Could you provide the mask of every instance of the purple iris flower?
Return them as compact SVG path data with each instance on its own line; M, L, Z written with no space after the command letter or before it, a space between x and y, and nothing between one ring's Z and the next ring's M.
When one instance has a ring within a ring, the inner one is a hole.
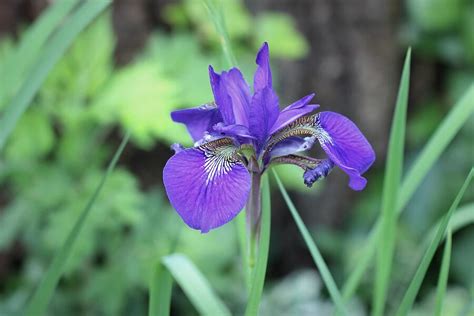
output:
M340 114L328 111L311 114L320 105L310 104L313 94L304 97L280 111L278 97L273 89L268 44L264 43L256 57L257 68L254 76L253 93L238 68L233 68L218 75L210 65L209 72L211 86L214 96L214 102L194 108L175 111L170 114L174 121L185 124L195 143L194 147L186 149L179 145L174 145L175 155L170 158L163 171L163 178L166 191L171 203L187 225L204 233L231 221L243 208L248 200L252 184L252 175L261 175L270 165L281 164L295 164L304 170L304 183L310 187L316 181L327 176L335 165L349 175L349 186L354 190L362 190L368 181L361 175L371 166L375 159L375 154L370 144L352 121ZM299 154L310 149L317 140L328 157L324 159L317 159Z

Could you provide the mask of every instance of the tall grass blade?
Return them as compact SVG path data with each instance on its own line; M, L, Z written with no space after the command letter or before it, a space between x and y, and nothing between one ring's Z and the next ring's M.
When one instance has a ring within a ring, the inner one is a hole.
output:
M79 237L79 235L92 208L107 179L114 169L129 139L130 135L128 132L123 139L120 145L109 164L105 173L92 196L78 218L64 243L59 251L55 256L51 264L41 282L39 286L34 293L33 296L26 309L25 315L30 316L36 316L44 314L55 289L63 273L67 261Z
M171 274L175 280L180 286L200 315L231 315L230 311L210 287L209 283L202 274L190 260L185 256L181 254L173 254L163 258L163 264Z
M36 60L40 51L53 32L77 4L79 0L65 0L63 1L57 1L50 5L43 14L41 14L38 18L25 32L21 39L17 49L13 51L7 58L6 67L0 76L4 78L8 78L8 80L4 80L2 88L0 91L0 106L6 98L11 97L22 81L25 74Z
M215 28L219 35L221 44L225 58L229 67L237 66L237 61L232 51L231 46L230 40L228 34L225 23L224 15L222 9L222 4L220 1L217 5L214 0L203 0L204 5L208 11L210 17L214 24Z
M405 294L396 314L398 316L403 316L408 314L414 302L427 270L436 250L445 234L451 215L458 206L459 203L471 181L474 175L474 167L470 172L451 206L448 211L444 216L439 226L435 237L432 241L425 253L417 270Z
M415 161L402 182L399 194L400 198L397 205L397 215L401 214L408 202L411 198L422 181L456 134L466 122L469 117L474 111L474 83L464 94L448 114L421 152ZM349 300L355 292L369 266L376 251L377 242L381 229L381 223L379 220L370 232L364 247L361 252L362 254L354 265L354 269L350 274L342 290L345 302Z
M408 49L401 77L400 85L391 130L385 172L382 200L381 216L380 217L382 228L381 238L378 239L378 246L376 266L375 285L373 296L373 308L372 315L377 316L383 315L384 311L384 306L387 296L395 245L397 220L396 207L401 180L403 165L406 121L410 76L410 71L411 49Z
M261 228L258 246L258 252L255 269L251 278L251 289L248 297L248 301L245 313L246 316L251 316L258 315L259 307L264 286L265 277L268 259L269 247L270 242L271 212L270 192L268 176L264 175L262 179L262 205Z
M251 282L252 276L251 270L248 265L247 239L246 230L246 215L244 211L241 211L239 215L236 217L235 222L238 238L239 245L241 256L242 266L244 277L245 283L248 293L250 293L251 287ZM1 237L1 232L0 235Z
M446 240L444 249L443 256L440 273L438 281L435 304L436 304L435 309L435 316L442 316L443 303L446 292L447 284L449 273L451 255L452 239L452 231L448 228Z
M293 217L304 240L309 250L314 261L320 272L322 278L334 303L336 308L339 313L347 314L341 295L333 278L323 258L304 223L289 196L280 179L279 178L277 173L273 170L273 172L279 188L286 203Z
M8 137L14 128L18 120L28 107L47 76L54 66L64 54L69 46L81 31L112 2L109 0L102 0L100 1L84 1L80 7L65 22L60 29L51 39L38 58L37 64L33 66L26 80L6 108L0 120L0 151L2 150Z
M153 274L152 279L150 283L150 293L149 312L149 316L169 316L170 314L171 296L172 292L173 280L171 275L169 271L160 263L156 268Z
M463 96L451 110L430 139L409 170L401 186L399 204L397 209L400 214L403 210L428 172L433 166L457 133L474 112L474 83L467 90Z

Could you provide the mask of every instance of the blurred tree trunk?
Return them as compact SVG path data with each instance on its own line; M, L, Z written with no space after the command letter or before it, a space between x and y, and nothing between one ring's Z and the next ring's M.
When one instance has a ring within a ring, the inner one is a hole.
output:
M398 8L390 5L395 2L372 0L303 0L299 1L285 0L261 0L253 2L248 0L248 5L254 12L267 11L276 11L285 12L293 16L299 29L306 37L310 45L309 55L302 61L281 63L280 94L293 100L312 91L316 92L315 102L321 104L321 109L339 112L351 118L359 127L367 137L377 152L377 165L383 165L384 156L399 74L399 51L397 47L396 29L398 25ZM320 195L297 200L304 210L308 210L314 223L340 224L352 206L356 194L347 187L347 178L340 170L332 172L330 179L326 180L324 192ZM369 181L369 186L375 184Z

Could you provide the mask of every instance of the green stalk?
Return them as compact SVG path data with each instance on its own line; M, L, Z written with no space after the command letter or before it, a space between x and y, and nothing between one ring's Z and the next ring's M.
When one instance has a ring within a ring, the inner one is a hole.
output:
M427 249L417 270L408 288L396 314L396 316L403 316L408 315L408 313L411 309L419 290L430 263L442 239L446 232L450 218L455 210L456 210L462 198L474 175L474 168L472 168L447 213L444 215L442 220L438 227L436 235Z
M382 316L384 313L384 307L387 296L390 277L395 246L397 219L396 206L398 198L403 166L403 161L405 137L406 116L408 101L411 49L408 49L401 77L399 90L394 114L393 118L386 164L383 190L382 201L382 210L380 215L382 230L382 235L378 242L376 266L375 285L373 295L373 316Z
M44 314L56 287L63 273L66 263L72 252L92 208L107 179L114 169L130 137L128 132L123 139L120 145L109 164L105 173L92 196L78 218L64 243L54 258L44 277L35 292L25 311L25 315L30 316L36 316Z
M474 111L474 84L472 84L448 114L420 153L415 161L410 168L401 185L396 211L398 218L403 211L416 190L440 156ZM350 274L343 287L342 291L345 303L353 296L370 264L373 257L376 251L377 242L381 237L381 221L379 219L372 229L357 261L354 265L354 269Z

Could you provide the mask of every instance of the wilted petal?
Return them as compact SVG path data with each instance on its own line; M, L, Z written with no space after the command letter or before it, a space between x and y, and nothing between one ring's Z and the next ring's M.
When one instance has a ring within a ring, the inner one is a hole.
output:
M280 112L278 118L270 130L270 134L272 134L294 121L300 117L305 115L313 111L320 106L316 104L307 104L311 101L315 94L314 93L304 97L288 106Z
M265 42L262 46L257 54L256 60L257 68L254 77L254 94L266 88L272 88L272 77L269 58L269 50L268 43Z
M251 96L249 87L245 81L241 73L237 68L233 68L228 71L223 71L220 75L214 72L212 66L209 66L209 72L211 85L216 103L223 117L223 121L226 125L235 124L243 125L248 127L248 113Z
M205 233L230 221L239 213L246 203L250 188L250 176L247 170L236 155L236 150L230 138L222 138L197 147L187 149L176 154L169 159L163 171L163 179L166 191L171 203L186 224Z
M262 90L254 94L251 104L249 120L250 125L249 129L252 135L256 137L258 141L258 147L260 148L263 144L268 136L271 128L277 119L279 112L278 97L274 91L271 88L267 87Z
M331 160L350 177L349 186L355 190L361 190L365 187L367 180L361 176L372 164L375 159L375 154L370 144L355 124L343 115L333 112L321 112L316 115L315 121L318 139L322 147Z
M219 111L214 103L210 103L194 108L172 111L171 116L172 120L176 122L185 124L187 129L191 136L194 141L201 139L206 131L212 130L212 127L216 124L222 121L222 117Z

